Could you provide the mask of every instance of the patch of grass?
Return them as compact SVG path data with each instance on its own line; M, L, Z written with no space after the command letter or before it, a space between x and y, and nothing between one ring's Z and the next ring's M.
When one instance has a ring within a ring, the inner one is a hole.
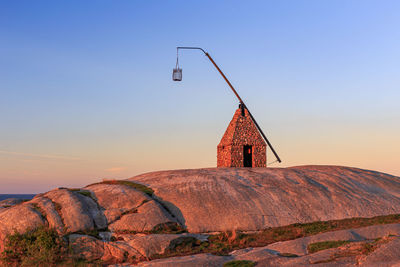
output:
M166 223L162 223L155 226L150 232L152 234L177 234L187 232L180 224L173 222L168 222Z
M232 261L231 261L224 263L223 267L254 267L256 264L257 263L252 261L246 260L234 260Z
M103 263L99 260L92 262L79 258L73 254L66 241L62 237L57 234L56 230L43 226L41 226L33 230L29 230L24 233L15 232L6 236L4 244L4 250L0 255L0 266L79 266L103 266Z
M367 255L369 254L378 248L379 245L389 242L394 239L389 236L387 237L381 238L377 238L375 239L371 242L364 242L360 250L362 254Z
M4 205L1 207L6 208L12 207L12 205Z
M98 239L102 239L101 238L97 229L93 229L91 230L87 230L74 232L74 234L86 235L94 237Z
M323 250L332 248L336 248L349 243L351 242L343 240L339 240L337 241L327 241L312 243L307 246L307 249L309 253L314 253Z
M254 233L242 233L238 231L221 233L212 235L210 235L207 242L195 243L198 241L192 241L192 251L188 251L177 247L175 251L172 247L162 255L157 255L157 258L161 258L175 256L181 256L199 253L211 253L217 255L226 255L233 250L251 247L257 247L266 246L275 242L291 240L298 238L309 236L330 231L334 231L346 229L357 228L379 224L400 223L400 214L395 214L393 215L381 216L370 218L355 218L340 220L325 221L300 224L298 223L290 225L272 228L268 228L262 231ZM366 247L365 250L368 251L370 247Z
M99 260L94 261L90 262L84 259L73 257L69 257L68 259L62 262L56 264L58 265L55 266L60 267L72 267L70 266L77 267L101 267L105 266L103 262Z
M86 197L88 197L95 201L97 203L96 199L94 199L90 191L78 188L72 188L67 190L69 190L69 191L78 193Z
M113 184L124 185L132 187L150 196L151 196L154 194L154 190L144 185L130 181L122 180L106 180L106 179L101 182L92 184L90 185L101 184Z
M378 248L378 245L389 241L385 240L380 240L374 241L355 242L352 245L343 247L342 249L337 251L333 254L331 255L327 258L318 260L314 262L313 261L309 262L312 264L316 264L332 262L338 259L338 258L349 257L354 256L367 255L374 251L374 250Z
M374 251L381 245L385 243L389 242L394 239L389 237L385 238L386 237L382 238L378 238L372 241L355 242L354 241L352 245L343 247L344 248L340 250L335 252L334 254L329 256L329 258L316 261L317 262L311 262L311 264L324 263L330 262L334 261L339 258L346 257L363 255L367 255Z
M157 259L177 256L184 255L189 255L201 253L208 247L210 243L206 241L201 241L193 237L189 236L182 236L178 238L171 241L168 247L165 249L164 254L157 254L152 256L151 259Z
M55 230L44 227L41 227L27 232L23 234L16 232L13 234L7 236L5 244L5 248L1 256L3 262L10 265L27 266L46 266L53 265L64 260L67 252L67 246L65 243Z
M192 252L198 247L200 247L201 243L201 241L193 237L188 236L184 236L176 239L170 242L169 246L166 248L166 252L169 253L176 253L178 254Z
M377 247L373 244L369 243L364 243L362 248L361 250L362 254L367 255L374 251L376 248Z

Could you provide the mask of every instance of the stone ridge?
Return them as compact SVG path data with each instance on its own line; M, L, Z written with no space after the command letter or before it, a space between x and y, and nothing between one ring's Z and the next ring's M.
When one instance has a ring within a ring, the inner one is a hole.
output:
M368 217L400 213L400 178L379 172L338 166L302 166L287 168L218 168L166 171L143 174L132 178L135 182L121 181L113 183L96 183L83 188L60 188L38 195L34 199L24 202L9 200L0 210L0 254L4 249L7 235L17 232L22 233L43 226L53 228L64 237L76 257L107 263L135 263L157 257L181 242L189 240L207 241L210 232L262 230L271 227L316 221L325 221L356 217ZM263 248L249 248L231 253L227 258L205 254L180 258L194 262L200 257L206 266L217 261L221 264L231 259L250 259L258 262L260 266L274 266L279 265L298 266L311 261L316 262L328 260L337 253L344 253L359 248L366 242L375 242L376 252L383 251L363 258L352 259L351 267L355 261L372 265L388 256L394 261L400 262L400 224L392 224L318 234L300 239L273 244ZM352 241L351 247L308 253L306 249L309 244L321 241L332 241L337 238ZM149 194L139 190L137 184L146 185L153 189L155 193ZM301 257L291 259L279 256L279 253L295 253ZM177 258L168 260L174 266L179 266ZM158 266L168 266L163 259ZM382 241L372 240L382 236ZM334 263L342 264L340 259Z
M370 217L400 213L400 178L382 173L354 168L335 166L301 166L289 168L217 168L167 171L143 174L130 179L147 185L153 189L157 197L177 218L190 232L195 233L218 231L243 230L255 230L298 223L302 223L359 217Z
M235 113L217 148L217 167L243 167L243 146L248 145L252 146L252 167L266 167L266 144L256 127L249 114L245 108L243 117L241 108L238 108Z

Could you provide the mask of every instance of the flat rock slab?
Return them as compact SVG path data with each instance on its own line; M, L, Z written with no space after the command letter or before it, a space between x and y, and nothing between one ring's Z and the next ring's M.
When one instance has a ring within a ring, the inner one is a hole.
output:
M383 245L364 258L360 260L360 265L365 266L378 266L383 267L396 266L400 266L400 238L397 238L392 241L388 243Z
M388 224L384 225L377 225L371 226L355 229L349 229L323 233L307 237L286 241L281 242L277 242L265 247L278 253L290 253L298 255L305 255L308 253L307 246L312 243L327 241L336 241L340 240L355 241L371 240L391 235L396 235L400 236L400 224Z
M360 247L360 243L351 243L343 247L323 250L315 253L297 257L284 257L279 255L265 247L252 248L248 248L235 251L227 256L217 256L209 254L199 254L187 256L169 258L140 263L139 266L155 267L162 266L175 266L179 267L200 266L222 266L224 263L235 260L246 260L256 262L257 266L266 266L264 267L277 266L293 267L304 266L322 266L326 267L359 266L371 267L380 266L386 267L393 266L400 266L400 238L395 238L388 243L382 245L368 255L353 255L349 254L339 255L343 250Z
M166 205L169 209L190 232L204 232L238 230L258 230L266 228L287 225L294 223L301 223L358 217L371 217L381 215L400 213L400 178L382 173L354 168L333 166L304 166L288 168L220 168L166 171L143 174L129 179L150 186L155 192L155 196Z

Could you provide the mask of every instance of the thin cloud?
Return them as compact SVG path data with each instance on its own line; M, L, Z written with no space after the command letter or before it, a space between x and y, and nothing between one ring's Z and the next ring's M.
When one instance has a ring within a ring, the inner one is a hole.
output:
M117 173L122 171L126 169L125 167L113 167L111 168L105 169L106 172Z
M73 160L73 161L77 160L81 160L80 158L64 156L60 155L39 154L27 153L21 152L17 152L0 150L0 154L10 155L27 157L31 157L47 159L54 159L69 160Z

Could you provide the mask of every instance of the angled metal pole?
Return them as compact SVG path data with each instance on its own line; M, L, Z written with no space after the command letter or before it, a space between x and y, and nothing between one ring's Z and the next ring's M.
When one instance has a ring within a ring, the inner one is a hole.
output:
M230 82L209 54L203 49L199 47L177 47L177 51L179 51L179 49L192 49L201 50L208 58L213 64L227 83L240 102L248 112L252 120L255 124L257 128L268 145L279 163L281 163L281 159L280 158L267 138L262 130L249 110L239 95Z

